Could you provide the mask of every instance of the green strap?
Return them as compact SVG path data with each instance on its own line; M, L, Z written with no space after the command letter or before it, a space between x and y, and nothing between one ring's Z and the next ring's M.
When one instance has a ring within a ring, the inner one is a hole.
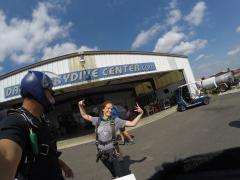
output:
M33 131L31 127L29 130L29 135L30 139L33 152L34 155L38 155L39 153L38 141L37 136Z
M116 138L115 125L115 120L112 118L111 117L110 124L111 122L112 132L112 139L114 146L116 143Z
M99 116L98 121L95 127L95 132L96 138L96 142L97 144L99 140L98 137L98 132L97 131L99 126L101 122L101 120Z

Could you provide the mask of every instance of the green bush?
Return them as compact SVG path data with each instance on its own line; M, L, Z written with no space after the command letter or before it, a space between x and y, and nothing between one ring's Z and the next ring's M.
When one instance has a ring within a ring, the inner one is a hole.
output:
M215 95L217 95L221 92L217 89L213 89L215 90L211 90L210 93L210 94Z

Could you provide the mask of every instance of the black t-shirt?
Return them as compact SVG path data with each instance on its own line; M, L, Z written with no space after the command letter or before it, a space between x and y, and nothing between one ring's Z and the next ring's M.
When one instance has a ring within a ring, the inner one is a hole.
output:
M55 149L56 145L55 139L52 138L49 128L47 123L43 121L41 122L30 114L30 113L24 110L25 113L37 127L37 128L33 127L33 131L37 134L38 144L46 144L52 147L48 155L42 156L44 155L39 155L35 158L35 162L31 164L31 169L28 176L29 180L53 180L51 179L57 180L61 180L63 179L61 170L59 164L58 160L58 156ZM24 165L25 156L29 151L32 152L30 139L29 136L29 128L28 124L20 114L15 113L10 115L6 118L0 122L0 139L9 139L15 142L22 148L23 152L22 158L20 163L18 169L21 173L21 170Z
M23 117L19 117L19 115L12 115L4 119L0 122L0 139L9 139L15 142L21 147L23 151L26 147L26 143L28 140L28 131L25 120L21 119L19 119Z

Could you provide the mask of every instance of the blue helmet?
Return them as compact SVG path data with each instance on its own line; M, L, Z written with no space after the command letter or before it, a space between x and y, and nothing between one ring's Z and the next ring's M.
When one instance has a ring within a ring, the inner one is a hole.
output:
M23 78L21 82L20 88L21 90L21 95L24 99L24 97L29 97L34 99L42 105L45 110L49 109L49 108L53 107L53 103L49 101L45 94L45 90L48 89L51 91L52 91L53 84L52 81L49 76L47 76L44 72L36 71L29 71Z

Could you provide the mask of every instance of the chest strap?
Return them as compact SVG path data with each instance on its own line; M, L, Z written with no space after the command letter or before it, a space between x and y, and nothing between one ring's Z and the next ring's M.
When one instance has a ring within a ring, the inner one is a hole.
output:
M41 144L38 142L38 138L37 134L33 131L33 129L37 129L39 128L38 125L34 124L34 123L30 117L28 117L27 113L21 108L18 109L12 109L8 110L7 114L8 116L16 114L20 115L25 122L27 131L28 131L29 137L29 141L31 145L32 149L32 151L27 151L26 156L27 156L25 162L30 160L31 162L32 160L34 161L36 157L37 156L41 155L44 156L48 155L50 153L56 153L58 152L54 151L50 144Z
M112 139L108 141L104 141L104 142L99 140L98 135L98 128L102 120L101 121L101 117L99 117L98 120L95 130L96 138L96 144L98 148L98 145L106 145L112 143L113 143L114 146L117 145L116 136L115 126L115 122L114 118L109 118L111 119L107 121L110 121L110 123L112 131Z
M98 140L98 144L100 145L104 145L104 146L112 143L113 141L112 140L106 141L103 142L103 141Z

